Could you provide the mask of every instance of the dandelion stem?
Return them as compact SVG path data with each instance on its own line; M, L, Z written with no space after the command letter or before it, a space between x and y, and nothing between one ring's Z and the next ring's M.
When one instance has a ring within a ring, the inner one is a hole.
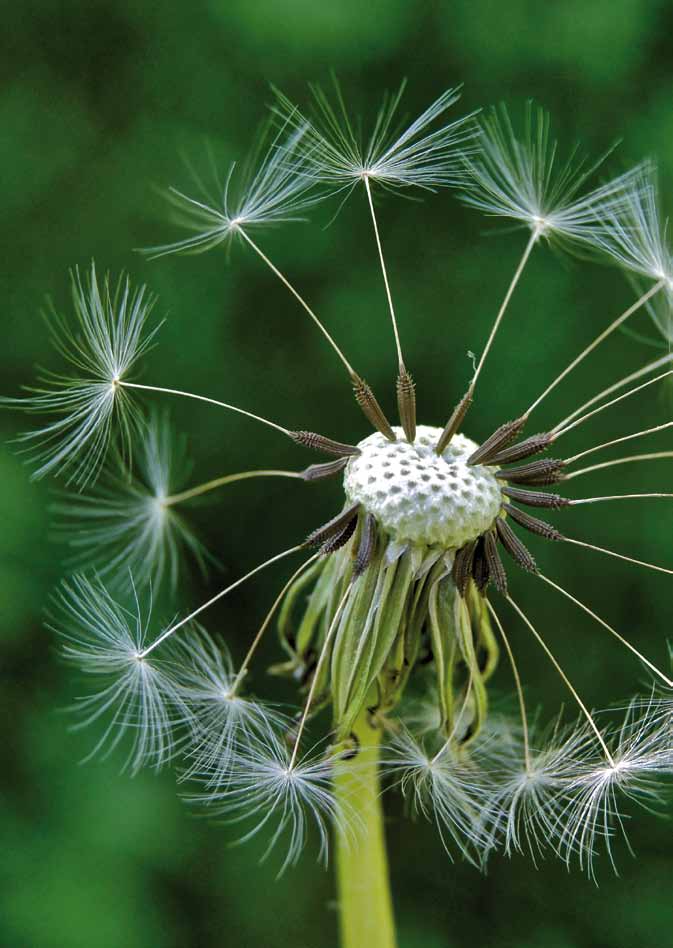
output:
M296 762L301 739L313 700L322 668L327 656L342 613L353 586L352 581L348 586L338 605L326 635L314 672L311 684L297 731L288 770L292 770Z
M569 480L576 477L599 470L622 464L658 459L673 458L673 451L658 452L627 456L599 463L583 468L565 475L563 480Z
M657 676L669 687L673 687L673 680L670 679L641 653L631 643L588 607L569 592L547 577L540 573L538 573L539 578L562 594L586 613L609 632L638 658Z
M608 447L667 429L673 426L673 421L671 421L657 426L639 431L592 447L571 457L564 459L564 465L567 466L590 454Z
M291 293L304 309L322 333L349 373L352 379L356 373L335 341L319 318L295 288L243 229L239 227L238 232Z
M644 383L603 404L589 412L576 418L571 422L563 421L553 428L552 432L557 438L583 423L595 415L627 398L673 374L673 370L669 370Z
M120 380L116 383L122 387L177 395L201 401L219 406L260 422L288 436L291 436L291 431L278 424L263 417L229 404L204 396L170 388L147 385Z
M542 648L582 711L595 735L610 766L614 768L615 762L605 741L591 714L548 646L527 617L508 594L507 600L527 626Z
M236 473L210 480L204 483L167 497L162 500L162 506L166 507L181 503L228 484L257 477L283 477L303 480L302 474L297 472L269 469L263 469Z
M398 361L401 374L404 369L404 363L394 308L381 243L368 175L366 173L363 178L367 195L382 272L390 313L394 335Z
M218 593L187 616L166 630L152 643L137 656L141 658L145 658L174 633L206 609L262 570L276 562L290 555L303 549L303 545L298 545L273 556Z
M317 558L321 556L321 552L319 551L301 565L292 575L274 601L263 622L253 640L236 675L229 692L229 697L233 698L237 693L246 674L251 660L269 625L279 605L294 582Z
M662 288L666 283L666 279L661 279L619 316L601 333L576 357L569 364L550 384L530 406L525 414L528 416L556 387L571 371L575 368L600 344Z
M529 774L532 770L532 764L530 750L530 744L527 714L521 679L511 645L508 638L505 633L504 628L498 616L490 602L486 600L487 607L497 627L503 642L513 674L519 705L523 736L525 768Z
M536 228L532 233L510 283L493 325L482 354L473 375L469 390L472 394L501 322L533 248L539 237L540 231Z
M665 365L670 364L673 359L673 352L668 354L652 362L619 380L592 397L576 409L554 428L564 428L579 415L603 398L610 395L624 386Z
M334 785L337 802L347 813L353 813L353 835L336 833L336 853L338 900L342 948L395 948L396 942L381 800L379 766L381 731L371 726L367 711L363 711L355 723L353 733L359 744L359 750L354 760L341 760L336 763Z

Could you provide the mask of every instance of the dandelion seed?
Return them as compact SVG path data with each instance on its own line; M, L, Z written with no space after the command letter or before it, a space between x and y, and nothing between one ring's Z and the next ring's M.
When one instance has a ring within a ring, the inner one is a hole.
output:
M473 114L429 130L460 99L460 88L448 89L411 123L401 128L397 115L406 84L402 84L397 93L385 96L368 140L363 142L358 130L361 124L350 116L339 85L335 78L333 85L335 105L318 85L311 86L315 109L308 121L282 93L276 92L278 101L277 112L284 118L305 130L301 145L305 152L309 171L320 182L348 188L360 181L370 179L390 188L418 187L428 189L454 185L464 177L464 157L473 148L476 131Z
M355 130L357 124L349 115L338 82L334 79L335 106L319 86L311 86L316 112L308 121L282 93L277 92L279 114L287 121L298 123L305 130L302 140L309 172L319 182L350 192L359 182L364 184L369 205L396 345L399 370L398 385L400 414L406 436L413 441L415 422L415 402L408 397L413 391L413 383L405 367L393 302L371 190L372 182L391 190L414 187L430 190L456 184L463 178L465 158L473 147L476 131L473 114L428 131L460 97L459 89L448 89L412 123L400 131L394 123L405 86L404 82L396 94L386 97L378 113L369 139L365 144Z
M546 733L534 734L525 759L509 762L510 766L496 770L490 788L485 819L495 845L502 836L505 854L510 855L514 852L527 853L536 861L558 847L565 836L563 823L565 794L586 768L587 760L595 756L594 736L590 728L581 723L565 728L557 721Z
M52 625L64 641L62 652L65 658L100 684L97 690L88 696L78 699L77 710L82 717L80 727L88 726L107 716L109 720L90 757L101 751L108 757L124 737L131 737L131 746L125 764L133 774L145 765L158 769L169 761L177 749L175 732L185 721L187 710L170 664L153 659L149 661L144 655L149 617L143 617L136 598L134 612L129 611L114 600L100 580L79 575L64 583L56 595L56 614Z
M569 865L575 857L591 878L595 877L595 860L602 842L614 869L613 839L618 829L626 836L619 795L652 811L660 805L661 795L658 778L671 772L671 735L669 722L663 721L657 712L656 702L643 707L638 701L631 703L620 726L612 729L608 737L611 745L612 762L587 766L582 774L573 780L564 794L565 800L559 821L563 828L558 844L558 851Z
M320 198L314 193L314 182L305 172L305 160L300 149L306 130L305 125L294 123L290 118L271 138L271 125L265 127L247 174L241 174L236 188L236 162L230 165L224 184L216 195L205 192L202 199L192 198L174 188L169 189L168 198L176 209L178 223L194 232L193 236L171 243L150 248L144 251L154 257L175 253L197 253L209 250L236 236L245 235L246 230L275 225L304 219L301 215ZM292 123L297 127L291 131Z
M651 165L645 163L582 195L583 188L602 161L589 165L574 152L564 165L557 160L557 143L550 139L549 116L541 108L535 111L529 102L522 138L516 136L506 108L494 109L483 118L478 155L468 160L470 175L462 193L464 202L489 215L513 219L528 227L531 233L499 309L467 390L447 423L437 446L438 453L442 453L461 424L473 400L476 385L512 297L534 248L541 239L558 242L570 249L599 250L613 259L619 258L605 238L611 227L605 221L612 221L623 207L641 201L641 192L647 193ZM637 302L559 375L522 417L522 422L553 388L608 335L662 288L662 282L642 294Z
M184 439L176 439L166 415L154 414L148 423L136 461L138 475L111 475L99 482L92 493L77 495L55 504L53 509L62 519L61 533L77 554L78 565L96 565L101 576L127 580L130 574L139 588L152 581L156 589L166 578L174 591L184 553L188 551L204 571L207 555L204 547L171 501L171 494L183 485L187 471Z
M455 847L465 859L476 864L482 864L491 846L482 821L483 800L486 790L486 775L477 768L455 758L447 751L438 757L427 752L423 744L406 729L402 729L393 735L386 749L382 764L384 772L396 778L402 792L422 815L435 821L447 853L451 855L451 846Z
M138 413L120 384L126 379L140 357L148 350L159 327L145 333L145 325L154 303L143 288L133 291L127 278L120 278L115 288L111 287L108 276L100 288L93 263L85 286L76 270L72 275L72 291L77 327L72 327L53 310L50 314L50 327L55 346L74 370L72 375L45 373L42 382L46 387L28 389L32 394L20 399L2 399L4 404L27 411L62 416L44 427L21 435L19 440L27 445L32 458L38 465L33 478L40 478L47 474L67 473L67 482L83 485L95 480L105 456L114 428L118 434L122 452L130 450L131 437L139 422Z
M508 601L540 645L575 700L586 720L587 724L593 733L610 766L614 764L609 748L593 716L580 697L577 691L548 646L540 634L513 600L508 596Z
M673 264L667 238L667 222L661 219L656 168L652 162L645 162L635 170L634 186L627 188L618 202L607 208L598 235L599 248L613 258L629 272L656 281L665 280L669 290L673 287Z
M250 234L261 227L305 219L299 216L324 196L315 191L315 179L308 174L307 155L303 142L308 127L291 109L281 129L265 151L262 139L258 150L263 156L247 183L243 184L235 201L230 195L230 188L236 165L231 164L224 186L216 198L206 193L202 199L192 198L173 188L169 193L170 202L179 209L179 222L196 233L186 239L148 249L147 253L155 257L176 253L193 253L204 252L237 237L244 241L289 291L324 337L348 373L360 405L368 416L376 419L376 426L389 426L371 389L355 370L323 322L285 274L278 268ZM294 131L283 142L283 134L293 127Z
M605 231L601 225L607 215L616 213L629 200L637 200L650 167L647 162L591 190L581 193L604 159L591 163L573 151L565 162L559 160L557 142L551 138L550 120L548 114L529 103L526 110L523 134L518 137L505 106L493 109L482 118L479 154L469 160L470 175L462 194L465 203L489 215L512 219L529 227L535 237L583 244L597 244L605 249Z
M297 861L305 845L309 822L317 829L320 843L320 858L326 859L329 847L329 826L336 825L338 832L347 832L348 815L338 804L331 786L334 762L331 758L319 755L291 761L291 752L283 739L266 730L262 736L248 740L236 753L232 764L228 767L225 783L217 783L222 767L215 756L196 777L204 782L206 788L203 793L189 796L190 802L207 806L210 813L225 816L232 822L250 820L256 823L240 840L247 841L271 822L272 834L265 852L266 857L281 839L285 840L286 852L279 874Z
M183 780L199 774L209 789L220 788L226 781L237 751L249 740L261 734L271 734L286 724L286 717L276 709L237 692L237 677L231 657L224 646L216 643L202 628L195 626L177 642L176 649L182 660L176 675L181 697L191 713L192 742L187 754L188 764Z

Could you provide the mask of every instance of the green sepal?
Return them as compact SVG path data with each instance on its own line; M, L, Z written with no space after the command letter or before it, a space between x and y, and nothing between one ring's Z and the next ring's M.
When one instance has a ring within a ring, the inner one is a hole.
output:
M373 593L368 604L366 619L364 625L346 616L340 630L338 646L335 642L335 655L339 647L339 660L333 663L334 716L340 733L350 732L356 719L365 705L368 693L377 680L400 632L402 619L416 568L414 556L407 550L393 565L379 561L379 569Z
M456 591L454 608L455 612L455 627L458 634L458 644L462 658L468 670L468 679L465 685L462 700L457 703L459 715L463 713L461 709L465 708L464 720L456 720L456 724L467 724L467 732L458 735L463 747L477 737L486 718L488 707L488 698L483 674L480 668L474 644L475 636L470 611L466 601Z
M325 621L329 616L331 603L335 593L340 588L339 577L339 567L343 559L343 549L329 558L319 560L292 584L285 598L279 614L278 625L279 639L286 653L290 655L290 661L273 666L270 670L272 674L287 674L302 677L307 665L319 650L324 637ZM317 576L317 580L307 599L298 626L295 623L294 614L297 601L306 588Z
M313 565L295 580L288 590L283 600L277 622L279 641L284 651L294 659L298 654L297 641L298 637L294 629L294 610L299 596L307 585L312 582L317 574L324 570L325 563L317 560Z
M359 652L362 646L369 638L369 630L375 620L375 604L377 600L377 594L383 583L381 564L384 552L380 549L375 552L368 568L356 581L353 594L342 615L335 638L331 662L332 690L335 722L340 723L347 700L352 679L359 671ZM350 728L346 728L344 733L349 733Z
M448 581L447 568L443 563L438 569L434 569L428 596L428 612L430 635L436 676L441 726L448 732L452 732L454 720L454 682L458 653L455 602L458 595L453 583Z
M491 678L497 667L499 658L499 646L493 630L486 598L480 594L473 584L468 593L467 600L472 626L476 633L477 656L481 667L481 678L485 683Z

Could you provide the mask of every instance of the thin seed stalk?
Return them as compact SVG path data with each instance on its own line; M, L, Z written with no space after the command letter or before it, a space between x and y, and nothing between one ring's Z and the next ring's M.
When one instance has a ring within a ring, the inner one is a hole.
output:
M353 760L341 760L336 764L335 789L337 800L347 814L352 814L354 827L352 833L337 832L336 857L338 900L342 948L397 948L380 793L379 763L381 734L379 730L371 727L365 709L356 721L353 732L359 743L359 751Z

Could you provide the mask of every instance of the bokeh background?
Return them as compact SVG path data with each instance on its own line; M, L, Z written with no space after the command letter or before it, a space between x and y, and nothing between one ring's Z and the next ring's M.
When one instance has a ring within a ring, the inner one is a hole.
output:
M617 170L648 154L658 157L665 196L673 183L673 10L665 0L568 0L564 3L382 0L311 3L306 0L218 0L184 3L25 0L1 5L4 30L0 99L2 205L2 393L11 394L33 378L35 363L58 367L38 312L49 293L61 310L69 307L67 268L96 260L100 268L128 272L156 292L167 320L158 347L146 360L143 380L232 400L286 423L354 440L367 433L334 357L274 277L242 249L148 262L133 249L174 238L158 188L190 184L181 154L199 166L208 142L233 159L244 153L270 100L269 82L302 99L307 80L325 80L334 68L353 107L372 113L383 90L409 77L406 107L415 114L449 85L465 82L464 111L502 99L517 109L531 96L551 110L561 142L595 153L624 138L611 163ZM2 659L0 944L17 948L246 948L250 946L328 948L337 944L331 870L317 869L310 849L296 868L277 881L278 859L259 864L264 841L232 848L236 829L195 819L179 801L173 775L119 776L120 758L80 766L94 735L68 732L67 707L78 690L43 624L44 607L63 570L64 548L51 540L49 508L55 485L29 483L29 470L8 444L0 454L0 576ZM472 944L493 948L661 948L671 942L673 914L670 823L638 812L629 824L635 857L618 843L619 878L602 859L598 887L558 863L494 858L486 875L447 858L431 825L407 820L393 795L387 801L391 869L402 948L436 948ZM480 349L526 236L502 232L443 193L420 202L381 200L380 219L408 363L417 378L420 420L442 425L470 375L468 351ZM617 270L570 261L544 249L534 254L482 379L468 431L477 438L520 411L568 359L633 297ZM329 228L330 208L263 238L264 247L307 295L392 412L394 352L364 198L358 193ZM249 483L237 485L193 510L193 522L222 565L207 580L187 574L177 600L160 604L168 613L199 601L270 554L294 542L339 505L338 484ZM543 569L586 599L657 661L666 662L671 597L669 579L584 552L533 544ZM530 577L515 575L511 583L591 704L603 706L629 696L642 680L642 670L597 627ZM310 459L273 433L207 406L172 403L177 427L188 433L198 479L257 466L302 467ZM670 506L655 501L584 509L561 514L568 532L658 562L673 564ZM554 422L604 385L657 354L649 345L619 334L546 402L539 424ZM238 656L287 572L279 567L243 589L207 616ZM670 418L670 389L650 390L573 435L576 448ZM567 696L524 629L509 619L531 701L551 716ZM577 481L577 495L672 487L669 461ZM27 420L5 412L0 417L4 442L24 426ZM278 654L270 640L256 678L259 689L272 690L261 669ZM656 340L645 314L636 328ZM498 685L505 694L511 687L504 667ZM671 446L665 432L651 448Z

